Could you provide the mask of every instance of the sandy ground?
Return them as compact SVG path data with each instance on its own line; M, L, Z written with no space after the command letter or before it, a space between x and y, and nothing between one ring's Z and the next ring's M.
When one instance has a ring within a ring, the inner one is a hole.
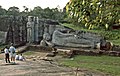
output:
M16 63L15 64L11 62L12 63L5 63L4 58L4 54L0 54L0 76L101 76L105 76L105 75L101 73L91 72L87 70L81 69L79 69L79 71L77 75L76 74L75 70L74 72L75 69L66 67L64 66L59 65L56 61L56 59L62 58L60 57L62 56L58 56L51 58L53 61L51 64L49 61L41 60L40 57L42 57L46 55L46 53L42 53L40 52L38 53L37 53L31 56L26 56L26 61L16 61Z

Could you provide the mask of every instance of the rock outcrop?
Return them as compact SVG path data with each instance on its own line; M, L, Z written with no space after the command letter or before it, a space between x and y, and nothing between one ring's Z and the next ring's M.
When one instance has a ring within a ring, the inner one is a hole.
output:
M76 31L71 33L62 33L61 31L55 30L52 37L52 43L54 43L54 44L59 46L74 47L79 47L94 48L98 42L99 43L101 42L99 41L103 38L95 34L87 32L80 31Z

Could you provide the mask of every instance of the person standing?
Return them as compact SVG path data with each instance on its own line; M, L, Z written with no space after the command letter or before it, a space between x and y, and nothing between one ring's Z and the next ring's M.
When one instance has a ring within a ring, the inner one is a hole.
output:
M12 43L10 47L11 48L9 48L11 60L12 61L15 63L16 50L14 46L13 45Z
M9 62L10 64L9 55L9 50L7 46L6 46L4 50L5 55L5 59L6 63Z

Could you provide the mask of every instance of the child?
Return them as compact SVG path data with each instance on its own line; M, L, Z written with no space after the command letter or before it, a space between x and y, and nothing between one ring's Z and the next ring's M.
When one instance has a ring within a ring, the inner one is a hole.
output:
M19 57L20 62L21 61L25 61L25 59L22 55L22 53Z
M19 60L19 55L17 54L16 53L15 60Z
M7 45L4 50L5 54L5 59L6 63L9 62L10 64L9 55L9 51Z

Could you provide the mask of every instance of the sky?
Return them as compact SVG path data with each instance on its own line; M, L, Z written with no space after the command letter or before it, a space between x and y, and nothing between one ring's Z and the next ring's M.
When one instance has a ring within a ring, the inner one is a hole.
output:
M61 9L64 8L64 7L67 3L69 0L0 0L0 6L2 6L2 8L8 9L10 7L14 6L19 7L20 11L23 11L24 8L22 7L25 6L29 8L29 9L33 9L34 7L39 6L43 8L50 7L51 8L55 8L59 5Z

